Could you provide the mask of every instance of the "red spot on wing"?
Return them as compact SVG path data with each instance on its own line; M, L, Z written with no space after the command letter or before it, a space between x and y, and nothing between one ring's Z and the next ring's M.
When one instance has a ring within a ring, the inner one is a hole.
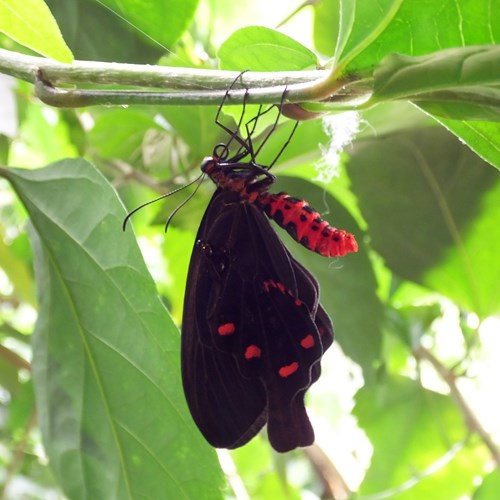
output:
M218 334L222 336L232 335L235 331L235 327L234 323L226 323L221 325L220 325L217 330Z
M280 368L278 374L279 372L280 377L285 378L291 375L297 371L299 367L299 363L297 362L292 362L291 364L287 365L284 366Z
M251 345L246 348L244 356L247 360L255 358L260 358L261 356L261 350L258 346L254 345Z
M300 344L303 348L308 349L313 347L315 343L314 341L314 337L310 334L309 334L300 341Z

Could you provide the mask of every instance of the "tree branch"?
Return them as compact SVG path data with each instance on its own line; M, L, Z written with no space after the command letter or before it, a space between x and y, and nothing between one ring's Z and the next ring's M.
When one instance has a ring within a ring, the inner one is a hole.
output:
M203 105L219 103L229 86L240 73L233 71L228 71L88 61L75 61L71 64L66 64L40 57L30 56L0 48L0 72L36 84L37 96L49 105L71 107L104 104L120 105L125 104L150 104ZM309 71L271 72L245 72L241 77L241 88L231 92L230 104L241 104L246 89L250 89L248 96L248 103L267 104L280 102L285 85L287 89L287 102L315 101L332 98L345 86L353 83L350 79L342 80L332 79L332 72L327 70ZM105 90L59 89L56 85L67 84L90 84L131 86L152 89L167 89L162 92L147 92L135 90Z
M47 79L55 85L63 84L92 83L108 85L126 85L168 89L199 90L216 89L225 90L240 72L217 70L148 65L76 60L71 64L60 63L51 59L27 55L0 48L0 71L28 82L35 83L37 71L42 70ZM245 83L253 87L268 87L292 84L305 83L324 78L330 73L326 70L316 70L312 71L266 72L245 72L244 77Z

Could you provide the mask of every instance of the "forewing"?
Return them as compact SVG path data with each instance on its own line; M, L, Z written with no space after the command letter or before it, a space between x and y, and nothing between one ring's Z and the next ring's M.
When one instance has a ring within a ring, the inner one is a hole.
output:
M216 192L206 212L199 229L191 258L187 282L182 328L181 357L182 378L186 399L194 420L207 441L215 447L230 448L241 446L255 435L266 422L266 397L264 385L257 379L252 380L241 376L235 358L230 351L221 351L213 345L208 316L224 299L221 291L228 263L225 256L213 252L217 252L217 248L207 243L214 233L220 233L221 238L228 235L224 233L225 226L217 225L217 219L222 206L219 199L220 192ZM238 296L240 290L234 289L232 296Z

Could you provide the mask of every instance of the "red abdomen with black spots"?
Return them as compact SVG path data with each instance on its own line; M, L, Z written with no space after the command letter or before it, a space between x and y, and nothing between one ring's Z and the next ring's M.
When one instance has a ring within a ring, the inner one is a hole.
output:
M318 212L313 209L306 201L293 197L285 193L273 194L264 192L259 194L255 202L267 215L283 228L297 241L309 249L327 257L343 256L351 252L357 252L358 246L354 236L344 230L337 229L321 218Z

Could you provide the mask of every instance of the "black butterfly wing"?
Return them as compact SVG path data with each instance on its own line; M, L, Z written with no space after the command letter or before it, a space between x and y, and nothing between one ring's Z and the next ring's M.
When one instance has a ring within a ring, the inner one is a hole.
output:
M305 392L319 377L321 372L320 363L322 354L329 348L333 341L333 329L330 319L319 302L319 288L315 279L304 267L290 256L294 274L297 280L298 294L303 303L300 307L287 293L275 293L268 306L275 312L274 321L268 322L267 331L273 353L273 361L266 385L268 396L268 434L270 442L277 451L288 451L299 446L308 446L314 442L314 432L307 415L304 403ZM298 362L299 369L291 374L290 378L297 376L302 366L302 382L296 379L292 381L285 377L275 376L276 366L287 366L293 369L292 362ZM286 339L282 338L282 331L287 331ZM284 340L287 344L279 345ZM307 347L303 349L302 342ZM317 346L311 346L312 342ZM308 306L312 311L308 311Z
M226 273L229 263L228 256L220 252L218 247L209 243L210 233L221 233L222 238L226 233L220 231L216 223L221 207L216 193L205 213L199 229L191 258L187 282L182 328L181 359L182 376L185 395L193 418L202 433L209 443L218 448L232 448L240 446L252 438L260 430L267 420L266 409L266 397L264 385L258 381L242 377L232 353L216 349L211 340L212 336L208 319L211 311L216 310L224 298L221 290L227 286ZM232 292L226 300L240 296L241 290L234 287Z
M204 436L213 446L231 448L240 446L252 438L268 420L269 441L278 452L313 443L314 434L305 410L303 399L305 391L320 376L319 360L333 340L333 331L329 318L319 304L318 285L310 273L291 257L261 211L253 205L243 203L236 193L218 190L214 195L200 226L190 265L186 294L182 333L182 371L185 394L193 417Z

